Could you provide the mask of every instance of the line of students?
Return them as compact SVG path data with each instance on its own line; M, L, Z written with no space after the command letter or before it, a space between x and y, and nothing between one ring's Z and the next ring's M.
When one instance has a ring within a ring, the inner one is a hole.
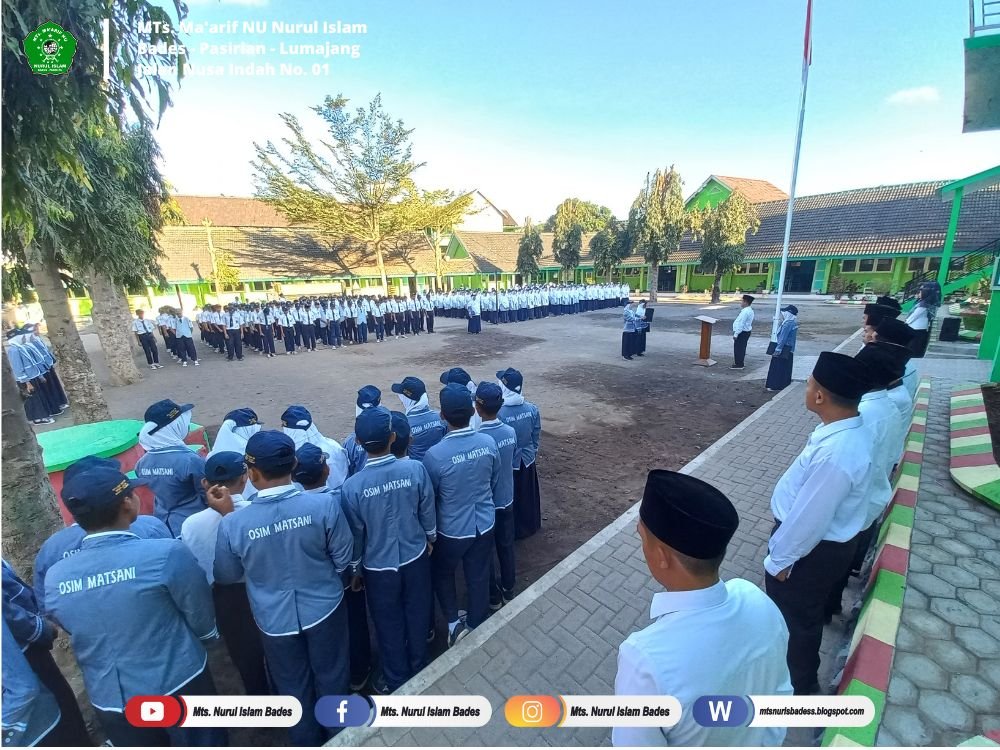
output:
M511 368L476 386L465 371L455 367L441 375L440 410L431 412L423 383L412 376L392 386L406 413L387 411L374 385L359 390L355 428L346 448L321 434L304 406L291 406L282 414L282 430L264 430L249 407L228 413L207 461L184 445L193 407L164 399L147 408L140 443L146 451L130 480L114 460L90 456L67 468L61 497L77 523L54 534L40 549L35 568L34 593L23 581L8 587L5 568L4 603L24 599L28 629L53 635L56 625L68 633L101 726L114 745L225 745L227 733L218 729L145 730L129 726L122 711L132 695L215 694L205 645L221 636L249 694L273 692L297 696L304 705L304 719L288 733L294 745L320 745L330 733L316 722L311 708L318 696L363 689L369 672L368 613L373 621L383 673L371 683L376 691L393 691L428 663L428 644L433 638L433 592L448 624L448 644L453 645L513 596L516 583L514 540L519 520L537 524L519 531L533 534L541 520L535 466L540 428L538 408L522 399L522 375ZM46 695L36 689L31 700L64 742L73 713L67 705L60 718L52 716ZM136 488L145 485L154 493L154 516L140 516ZM461 564L466 584L467 611L460 611L454 571ZM85 732L69 744L88 744ZM519 515L519 503L537 506ZM48 689L60 698L56 679Z
M6 334L6 353L14 376L27 418L34 424L50 424L69 407L68 399L56 369L56 361L51 349L38 333L38 323L29 323L22 326L9 329Z
M774 487L770 506L775 522L764 563L766 591L784 615L789 631L787 662L796 695L819 694L818 673L823 626L842 611L843 592L850 576L860 576L872 547L875 531L891 500L893 472L901 460L912 414L916 385L916 373L908 346L915 332L897 318L900 305L886 298L864 308L865 346L855 357L823 351L806 385L805 406L823 421L811 434L803 450Z

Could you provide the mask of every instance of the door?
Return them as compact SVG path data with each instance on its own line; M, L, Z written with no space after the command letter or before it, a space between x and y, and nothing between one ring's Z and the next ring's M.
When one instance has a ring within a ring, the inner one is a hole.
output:
M673 265L664 265L659 267L658 271L657 290L661 292L676 292L677 271L677 267Z
M809 260L807 261L789 261L786 268L785 288L784 291L790 293L810 293L812 289L812 285L816 264L816 260Z

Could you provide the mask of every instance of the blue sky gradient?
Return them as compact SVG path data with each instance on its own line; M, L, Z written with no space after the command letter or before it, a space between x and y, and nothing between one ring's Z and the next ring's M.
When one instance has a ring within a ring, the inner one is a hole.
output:
M711 173L767 179L788 189L800 78L805 0L720 0L710 3L667 0L472 3L441 0L420 3L343 1L319 3L290 0L192 0L190 22L326 20L368 24L363 37L188 35L193 64L296 63L309 70L313 63L329 63L329 75L185 78L159 131L166 174L179 193L252 195L252 142L281 137L280 112L296 113L318 138L324 130L309 107L338 92L360 105L380 91L388 111L414 129L415 156L428 164L416 174L422 187L477 188L519 218L545 219L563 198L573 196L602 203L624 216L648 170L676 163L690 193ZM814 0L813 53L799 184L800 195L869 185L959 177L995 165L1000 157L1000 132L962 135L963 39L969 29L965 0L913 0L904 4L849 0ZM279 57L277 45L328 41L360 43L360 58ZM199 44L242 41L264 43L274 51L261 58L198 55Z

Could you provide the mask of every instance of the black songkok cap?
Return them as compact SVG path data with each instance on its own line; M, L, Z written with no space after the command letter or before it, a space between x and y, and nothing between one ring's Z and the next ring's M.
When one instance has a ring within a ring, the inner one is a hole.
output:
M867 373L867 366L864 362L843 354L827 351L820 354L812 373L814 380L821 386L832 393L842 398L855 401L876 386Z
M901 356L902 352L907 351L888 343L882 342L874 342L867 345L854 357L864 365L870 378L873 382L873 387L883 387L903 376L907 359Z
M867 325L875 327L885 319L896 319L900 314L900 310L890 306L876 303L870 303L865 305L863 314L867 316Z
M648 475L639 512L643 524L659 540L680 553L696 559L708 560L722 556L739 523L739 516L734 506L722 492L703 481L689 475L666 470L651 470Z
M901 314L902 310L900 303L895 298L887 296L880 296L876 298L876 304L883 307L890 308L895 311L896 315L891 317L897 317Z
M876 332L879 341L886 342L900 346L907 346L913 338L915 331L905 323L897 319L887 318L877 325Z

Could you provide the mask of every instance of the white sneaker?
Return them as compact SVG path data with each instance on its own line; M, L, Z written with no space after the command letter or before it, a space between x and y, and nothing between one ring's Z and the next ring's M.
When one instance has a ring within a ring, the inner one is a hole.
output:
M181 363L183 367L187 367L188 365L189 364L185 361L186 362Z
M149 369L153 370L157 369L157 366L154 364L150 364L149 367Z
M193 366L200 366L200 362L196 360L193 364L195 365Z

